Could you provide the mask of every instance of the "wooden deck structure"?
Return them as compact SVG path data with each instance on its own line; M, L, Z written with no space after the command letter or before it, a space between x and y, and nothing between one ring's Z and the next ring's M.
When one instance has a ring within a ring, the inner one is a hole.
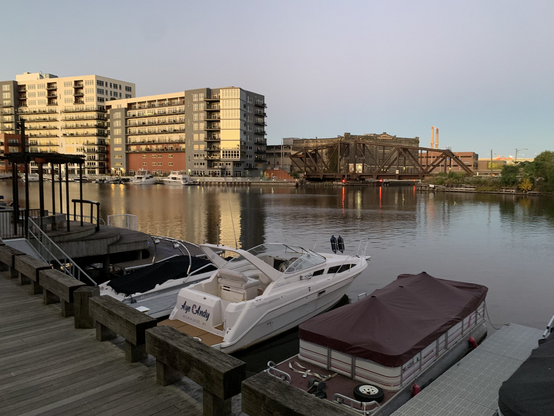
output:
M202 414L202 403L173 385L164 387L156 383L155 369L140 363L127 363L124 358L124 351L112 343L96 341L94 329L74 329L73 319L61 317L59 305L43 305L41 297L28 294L28 286L18 286L15 281L7 278L7 272L0 272L0 398L2 415L147 415Z

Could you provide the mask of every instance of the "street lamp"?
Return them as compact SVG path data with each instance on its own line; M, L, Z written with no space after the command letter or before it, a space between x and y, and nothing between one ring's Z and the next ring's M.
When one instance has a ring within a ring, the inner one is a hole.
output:
M517 149L516 147L515 152L515 157L514 162L517 162L517 159L518 151L523 150L528 150L527 148Z

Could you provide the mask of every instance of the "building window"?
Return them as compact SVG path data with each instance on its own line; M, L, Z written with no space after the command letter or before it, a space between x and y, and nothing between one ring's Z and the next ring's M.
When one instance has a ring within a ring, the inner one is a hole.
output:
M85 85L87 86L94 85L94 80L85 80Z
M8 99L11 98L11 93L7 92L3 92L2 94L2 98L4 99Z
M132 92L132 88L129 86L125 86L125 91L128 92Z
M104 81L100 80L97 80L97 86L102 86L103 88L104 84Z
M2 90L5 91L10 91L11 89L11 85L7 84L5 84L2 86Z
M71 98L64 98L64 103L67 104L71 104L73 102L73 98L69 97Z

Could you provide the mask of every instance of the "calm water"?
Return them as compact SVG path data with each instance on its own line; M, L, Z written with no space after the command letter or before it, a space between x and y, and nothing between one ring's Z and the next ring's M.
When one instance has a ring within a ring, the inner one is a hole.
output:
M353 252L367 244L367 252L372 258L368 268L352 285L349 294L352 298L362 292L370 292L387 284L403 273L417 273L424 271L436 277L480 283L489 287L488 308L492 323L513 322L542 329L554 312L552 298L554 291L554 197L526 198L513 196L417 193L413 187L376 188L372 187L320 188L241 187L228 190L216 187L194 187L182 188L158 185L146 187L125 185L83 184L84 198L101 202L101 217L106 219L108 215L125 213L137 215L139 230L147 233L175 237L197 243L219 241L224 244L250 247L265 242L286 242L328 250L330 235L341 235L345 239L347 252ZM11 183L1 182L0 193L11 201ZM31 183L32 207L38 207L38 184ZM47 209L51 208L50 184L45 187ZM78 184L71 184L70 198L78 198Z

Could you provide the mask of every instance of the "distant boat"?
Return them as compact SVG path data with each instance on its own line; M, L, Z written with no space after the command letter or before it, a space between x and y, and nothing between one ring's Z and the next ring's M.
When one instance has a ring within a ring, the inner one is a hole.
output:
M23 174L22 179L25 182L27 178L28 182L38 182L39 180L39 174L37 173L29 173L26 178L25 174Z
M156 179L156 178L151 175L149 171L141 170L139 170L132 180L130 182L131 184L140 185L148 185L155 184L157 180Z
M194 181L190 176L178 171L172 171L167 177L162 180L165 185L176 185L183 186L192 185L196 185L198 181Z

